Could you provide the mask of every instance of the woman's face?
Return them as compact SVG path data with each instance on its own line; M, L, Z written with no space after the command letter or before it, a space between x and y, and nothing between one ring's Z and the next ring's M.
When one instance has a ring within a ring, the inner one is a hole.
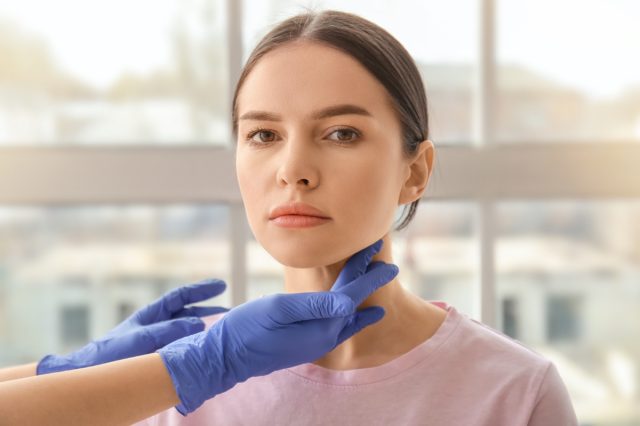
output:
M402 200L401 190L410 173L408 161L402 157L401 128L385 89L368 71L353 58L337 50L317 43L297 42L280 47L261 58L247 77L238 95L238 135L236 151L236 167L238 180L250 227L259 243L281 264L296 268L307 268L338 263L390 232L398 205L410 202ZM272 209L289 201L306 203L320 210L329 220L318 226L290 228L280 226L268 218Z

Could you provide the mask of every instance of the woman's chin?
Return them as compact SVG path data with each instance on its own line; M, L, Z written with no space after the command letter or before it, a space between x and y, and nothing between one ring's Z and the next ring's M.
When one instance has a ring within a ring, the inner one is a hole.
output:
M273 258L283 266L294 268L312 268L325 266L337 263L342 260L333 249L321 248L315 249L310 246L293 248L289 247L264 247Z
M312 268L324 266L328 264L323 262L318 257L312 256L306 256L302 253L297 253L292 255L276 256L272 255L280 264L287 267L303 269L306 268Z
M366 242L360 243L356 240L349 241L335 236L329 236L325 235L320 239L311 238L296 241L280 239L281 240L268 239L264 239L264 244L259 240L264 249L279 263L285 267L298 268L310 268L325 267L331 265L336 265L349 259L352 255L360 250L368 244Z

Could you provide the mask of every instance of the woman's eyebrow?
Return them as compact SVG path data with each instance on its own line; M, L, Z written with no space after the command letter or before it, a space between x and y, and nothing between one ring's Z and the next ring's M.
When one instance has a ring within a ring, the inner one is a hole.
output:
M372 114L364 108L353 104L342 104L331 106L313 112L310 117L315 120L317 120L335 116L352 114L372 117ZM250 111L240 116L239 120L250 120L273 121L282 121L282 116L266 111Z

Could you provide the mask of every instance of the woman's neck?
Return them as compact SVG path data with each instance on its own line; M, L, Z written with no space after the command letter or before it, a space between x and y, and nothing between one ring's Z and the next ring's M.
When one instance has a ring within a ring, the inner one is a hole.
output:
M397 278L380 288L366 299L359 307L380 306L385 309L385 315L382 320L366 328L341 344L314 363L323 367L338 370L372 367L385 363L401 355L430 337L437 329L446 315L445 311L426 302L404 289ZM291 293L318 291L327 291L333 286L346 260L327 266L306 269L285 267L285 291ZM391 242L387 233L381 251L373 257L372 261L383 261L387 263L393 263L391 255Z

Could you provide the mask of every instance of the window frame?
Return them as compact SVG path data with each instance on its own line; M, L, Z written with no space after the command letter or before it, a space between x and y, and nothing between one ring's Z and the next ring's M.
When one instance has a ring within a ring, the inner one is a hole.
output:
M473 201L479 206L476 221L480 247L480 278L474 285L474 310L470 315L495 329L497 321L497 298L495 278L496 205L501 201L527 199L640 199L640 180L637 166L640 162L640 145L632 143L521 143L510 145L496 143L493 114L496 96L495 19L495 0L479 0L479 50L473 108L473 145L436 145L436 167L422 201L455 200ZM0 147L0 205L66 205L200 203L222 203L230 206L231 283L233 307L246 301L248 281L246 247L251 238L235 176L234 142L227 146L120 146ZM242 1L226 0L229 87L234 87L242 66ZM227 140L232 141L231 128Z

